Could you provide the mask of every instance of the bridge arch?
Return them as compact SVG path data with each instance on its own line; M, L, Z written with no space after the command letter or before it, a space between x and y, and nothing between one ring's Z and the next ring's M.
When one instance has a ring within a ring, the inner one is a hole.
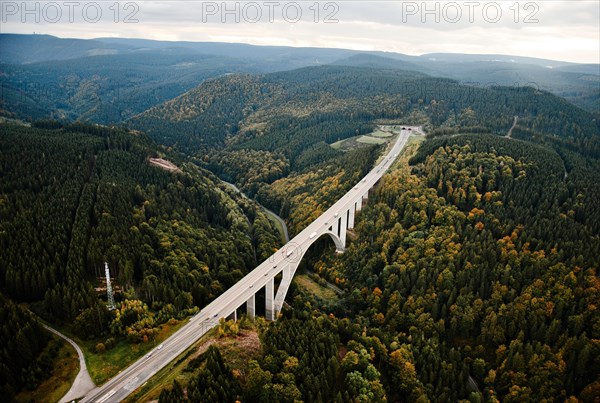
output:
M306 248L305 248L301 252L298 262L299 263L310 248L313 245L319 240L323 238L327 234L333 241L336 248L336 251L342 253L345 249L345 245L343 241L340 236L339 236L334 232L330 230L326 230L313 238Z
M344 243L340 237L332 231L328 230L323 232L318 236L314 237L307 247L301 249L294 259L289 259L287 265L282 272L283 274L281 282L276 292L274 303L275 313L278 314L282 308L288 291L294 276L304 257L312 245L322 238L327 235L333 240L337 253L343 253L345 249Z

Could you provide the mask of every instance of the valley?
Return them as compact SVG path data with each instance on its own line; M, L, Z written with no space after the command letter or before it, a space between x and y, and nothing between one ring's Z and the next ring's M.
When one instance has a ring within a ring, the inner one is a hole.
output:
M9 401L35 400L46 389L57 402L77 374L76 356L44 329L40 317L80 346L96 389L71 397L94 402L132 401L357 402L498 402L569 401L594 402L600 394L600 284L598 280L600 245L600 122L597 66L495 55L439 54L412 56L389 52L112 38L77 40L38 35L0 34L0 335L0 390ZM104 263L109 267L116 309L108 308Z

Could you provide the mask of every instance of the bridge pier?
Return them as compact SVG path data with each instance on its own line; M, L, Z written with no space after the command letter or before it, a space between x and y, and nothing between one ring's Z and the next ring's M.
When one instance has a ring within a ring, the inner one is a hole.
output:
M348 229L353 229L354 227L355 216L356 206L357 203L354 203L354 204L350 209L348 212Z
M254 294L247 300L246 304L247 314L250 318L254 318L255 316L255 294Z
M236 309L226 317L228 321L229 320L234 320L232 321L237 322L237 309Z
M265 290L265 315L266 319L270 321L275 321L274 293L274 278L272 278L266 283Z
M345 211L339 219L338 224L338 228L339 230L337 235L338 235L344 248L345 249L346 242L347 222L347 215Z

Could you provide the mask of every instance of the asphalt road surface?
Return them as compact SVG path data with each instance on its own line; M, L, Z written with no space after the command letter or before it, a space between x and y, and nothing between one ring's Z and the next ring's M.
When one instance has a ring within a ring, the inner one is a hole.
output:
M68 392L60 399L60 403L72 401L83 396L91 390L97 387L93 382L87 370L84 355L81 349L73 340L54 329L44 324L42 324L44 328L64 339L72 345L78 354L80 369Z

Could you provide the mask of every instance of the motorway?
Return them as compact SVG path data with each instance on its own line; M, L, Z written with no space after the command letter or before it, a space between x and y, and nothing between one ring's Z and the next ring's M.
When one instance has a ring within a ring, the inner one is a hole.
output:
M354 207L354 203L362 198L391 166L406 144L411 133L408 129L401 131L392 148L380 162L357 184L330 208L295 237L287 244L190 319L188 323L148 354L126 368L102 386L91 391L81 402L116 402L122 400L182 353L212 328L216 326L221 318L227 318L270 281L287 265L297 264L311 244L335 222L340 214Z

